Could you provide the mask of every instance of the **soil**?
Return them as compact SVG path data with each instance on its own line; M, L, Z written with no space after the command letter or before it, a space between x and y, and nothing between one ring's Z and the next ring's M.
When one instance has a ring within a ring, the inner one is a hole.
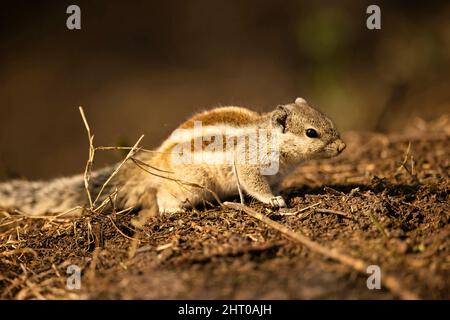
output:
M445 116L430 124L413 125L403 134L349 133L343 136L348 146L342 155L333 159L307 162L283 183L281 194L288 200L289 209L272 210L248 198L245 203L257 211L324 246L381 267L381 289L369 290L366 282L369 276L293 241L264 223L236 210L214 206L171 215L151 217L140 231L131 223L137 212L87 214L77 218L54 217L31 218L15 213L4 212L0 222L0 297L4 299L303 299L398 299L400 295L384 286L383 274L389 274L398 280L403 290L408 290L425 299L450 299L450 232L449 221L450 123ZM71 290L66 287L68 265L78 265L81 269L81 288ZM323 214L321 209L332 210Z

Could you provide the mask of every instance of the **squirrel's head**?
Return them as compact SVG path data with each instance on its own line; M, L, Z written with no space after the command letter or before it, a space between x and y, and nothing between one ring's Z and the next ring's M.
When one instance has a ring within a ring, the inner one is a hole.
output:
M271 112L271 122L272 130L278 133L280 150L280 155L290 160L299 161L310 159L327 158L335 156L341 153L345 148L345 143L340 139L340 135L332 121L319 111L313 108L302 98L296 98L295 103L278 106L275 110Z

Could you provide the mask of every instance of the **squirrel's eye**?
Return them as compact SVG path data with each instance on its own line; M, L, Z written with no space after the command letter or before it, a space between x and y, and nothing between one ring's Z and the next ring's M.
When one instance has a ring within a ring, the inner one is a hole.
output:
M312 129L307 129L306 132L307 137L312 138L317 138L318 136L318 134L316 130Z

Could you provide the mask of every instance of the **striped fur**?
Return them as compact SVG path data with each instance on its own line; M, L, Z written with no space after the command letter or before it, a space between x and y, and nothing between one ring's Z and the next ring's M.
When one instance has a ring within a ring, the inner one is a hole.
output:
M214 199L210 190L222 198L238 194L235 170L239 178L242 189L249 195L264 203L274 206L286 206L284 200L273 193L272 188L287 174L300 163L309 159L329 157L339 154L345 146L331 120L321 113L308 105L304 99L297 99L295 103L279 106L274 111L262 114L240 107L222 107L196 114L182 124L153 153L141 152L135 156L139 162L128 161L106 187L97 204L101 203L113 192L117 190L116 207L121 208L134 206L144 209L152 207L155 196L160 212L176 212ZM12 181L0 184L0 208L13 208L32 215L61 213L77 206L87 206L89 202L84 186L83 174L72 177L65 177L46 182ZM102 186L114 170L115 165L93 173L90 186L92 198L96 197ZM184 163L175 160L182 144L188 145L185 150L192 152L192 158L203 160ZM319 137L313 140L305 135L305 130L311 128L318 132ZM273 160L277 161L276 173L267 175L264 170L271 166ZM212 160L220 158L231 158L230 162L219 163ZM211 151L220 144L224 147L223 152ZM256 141L248 137L251 132L255 133ZM257 140L265 134L268 140ZM258 154L264 147L267 153Z

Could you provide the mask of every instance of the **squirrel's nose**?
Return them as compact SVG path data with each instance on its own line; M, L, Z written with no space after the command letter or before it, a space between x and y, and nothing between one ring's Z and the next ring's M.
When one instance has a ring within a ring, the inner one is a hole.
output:
M346 148L346 144L341 140L337 140L339 141L336 141L336 145L338 153L340 153Z

